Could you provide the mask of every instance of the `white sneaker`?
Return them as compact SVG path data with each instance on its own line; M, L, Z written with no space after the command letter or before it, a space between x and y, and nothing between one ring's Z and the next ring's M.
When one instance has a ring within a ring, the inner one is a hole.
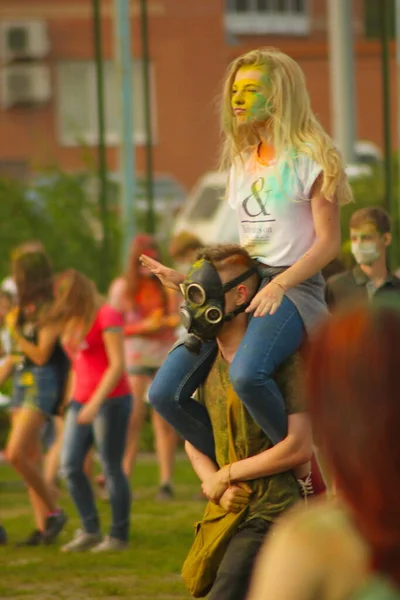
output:
M101 534L92 534L84 532L80 532L75 535L72 541L62 547L61 550L63 552L77 552L89 550L97 545L101 542L102 538Z
M107 552L122 551L128 549L128 542L110 536L106 536L103 541L91 549L91 552L95 553L102 552Z

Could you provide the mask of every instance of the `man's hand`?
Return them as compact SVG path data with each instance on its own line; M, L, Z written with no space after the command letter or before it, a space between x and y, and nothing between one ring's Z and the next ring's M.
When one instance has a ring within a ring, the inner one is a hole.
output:
M239 512L248 505L250 496L252 492L251 488L246 484L239 483L230 486L223 494L220 499L219 504L222 508L229 512L239 513Z
M167 267L163 265L159 262L145 255L141 255L139 259L142 265L149 269L152 273L158 277L162 284L166 287L174 290L179 292L179 285L185 280L185 276L181 274L177 271Z
M226 466L216 472L210 477L202 483L202 488L203 492L209 500L217 504L218 504L222 496L229 486L228 467Z

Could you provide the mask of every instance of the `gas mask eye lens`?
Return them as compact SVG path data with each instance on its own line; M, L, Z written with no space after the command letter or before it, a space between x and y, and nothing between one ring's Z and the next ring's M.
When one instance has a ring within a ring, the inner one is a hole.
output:
M223 316L222 311L218 308L212 307L208 309L207 308L205 315L205 317L208 323L212 324L216 324L220 322L222 320Z
M200 285L193 283L188 286L186 290L186 296L187 300L196 305L201 307L205 303L206 299L206 295L204 289Z

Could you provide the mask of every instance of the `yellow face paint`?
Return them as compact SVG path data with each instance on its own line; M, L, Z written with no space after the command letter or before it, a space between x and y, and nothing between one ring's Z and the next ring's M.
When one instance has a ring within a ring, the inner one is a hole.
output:
M237 120L243 122L258 120L266 120L268 117L268 79L263 68L253 67L241 67L236 74L234 82L232 86L231 105Z

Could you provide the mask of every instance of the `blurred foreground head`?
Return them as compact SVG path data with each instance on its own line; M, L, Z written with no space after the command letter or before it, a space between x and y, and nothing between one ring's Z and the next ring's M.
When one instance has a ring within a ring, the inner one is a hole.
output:
M195 235L187 231L180 231L171 238L168 250L170 256L174 261L181 262L194 262L197 253L204 245L202 241Z
M145 234L138 234L133 239L130 245L128 263L128 270L138 271L140 268L140 264L139 259L140 255L144 254L156 260L160 260L160 251L155 237Z
M372 550L373 568L390 576L399 586L400 580L400 413L399 389L400 361L400 310L396 307L382 306L377 308L355 307L345 313L336 315L324 324L306 351L305 376L306 396L309 400L309 409L318 445L327 462L340 494L352 511L355 523Z
M22 306L30 304L37 304L52 300L53 296L53 271L48 255L42 250L30 250L29 252L17 253L13 256L12 265L12 272L16 285L19 302Z

